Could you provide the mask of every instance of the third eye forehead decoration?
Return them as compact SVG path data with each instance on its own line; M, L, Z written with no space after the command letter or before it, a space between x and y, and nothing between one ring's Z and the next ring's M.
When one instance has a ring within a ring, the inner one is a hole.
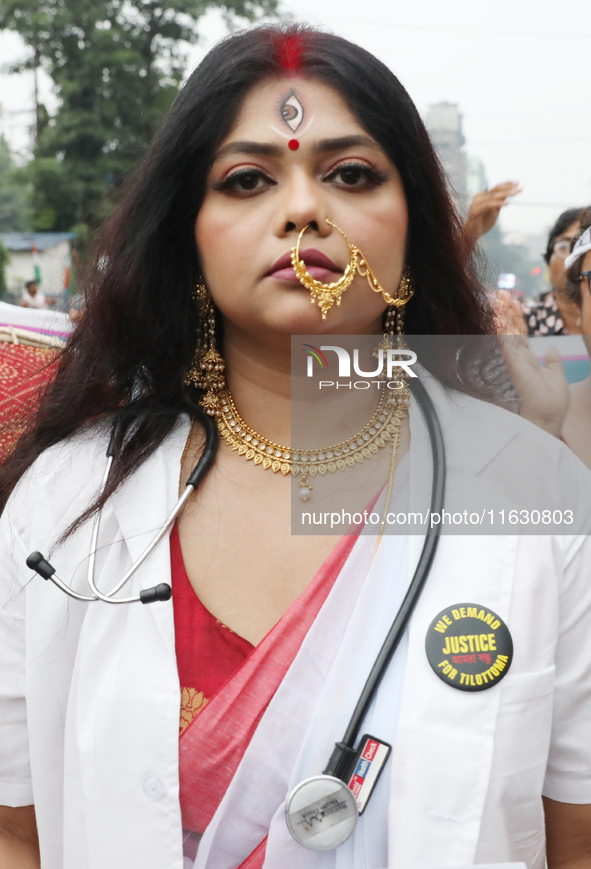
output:
M287 98L283 100L280 106L280 112L282 120L290 129L294 133L298 130L302 123L304 118L304 108L296 95L292 92Z

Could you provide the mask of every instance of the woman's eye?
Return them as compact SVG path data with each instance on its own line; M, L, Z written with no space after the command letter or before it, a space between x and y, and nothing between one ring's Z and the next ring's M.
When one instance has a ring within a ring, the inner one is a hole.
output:
M336 167L324 180L334 182L342 186L362 188L377 186L386 180L386 174L364 164L356 163L351 163Z
M256 192L276 183L259 170L247 169L236 171L220 182L213 185L215 189L220 191L238 194Z
M236 187L247 191L251 191L255 189L260 185L262 178L260 174L253 172L246 172L234 176L229 179Z

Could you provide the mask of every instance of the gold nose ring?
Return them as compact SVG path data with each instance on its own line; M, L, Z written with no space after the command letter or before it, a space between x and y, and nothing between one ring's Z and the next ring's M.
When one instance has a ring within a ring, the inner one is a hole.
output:
M317 301L322 313L322 320L326 319L327 312L332 308L333 304L340 305L343 292L348 289L354 279L358 264L358 255L357 248L351 244L343 231L327 218L326 223L336 229L343 237L349 249L350 260L343 274L337 281L327 284L317 280L307 271L305 263L299 256L300 243L305 232L311 224L306 225L299 233L296 245L291 252L291 261L296 275L301 284L311 292L311 303L313 304Z
M321 310L323 321L334 304L340 306L343 292L348 289L357 273L366 278L372 291L380 293L387 304L402 308L410 299L415 292L409 281L402 281L396 296L389 294L379 283L361 250L350 242L345 233L335 224L327 218L326 223L338 231L344 239L349 249L350 260L343 274L337 281L328 284L315 280L307 270L304 261L300 259L299 252L302 237L311 224L307 224L300 232L295 246L291 252L291 260L294 271L300 283L310 291L312 304L317 303Z

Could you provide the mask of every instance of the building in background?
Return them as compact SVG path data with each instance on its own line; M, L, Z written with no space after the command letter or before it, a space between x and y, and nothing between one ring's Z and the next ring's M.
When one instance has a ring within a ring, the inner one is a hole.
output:
M465 141L462 129L462 116L456 103L441 102L431 105L424 119L425 124L448 178L451 193L461 214L465 214L469 205L470 197L468 189L468 158L463 148Z
M506 289L519 299L537 297L545 288L543 263L540 254L544 247L544 239L540 234L504 233L498 221L490 231L481 238L479 248L485 256L477 258L481 281L491 290L502 288ZM466 215L472 199L477 193L486 189L489 185L484 165L478 157L468 156L464 149L465 139L462 126L463 117L456 103L441 102L430 106L424 118L427 129L448 178L449 188L461 216ZM493 179L494 184L507 179Z
M26 281L33 280L40 274L39 285L46 297L61 297L69 279L71 260L71 242L76 236L72 233L50 233L38 232L34 233L12 232L10 233L0 233L0 240L8 252L10 258L6 267L6 281L9 295L18 301Z
M488 187L488 180L483 162L478 157L468 156L467 163L467 193L470 201L478 192L485 191Z

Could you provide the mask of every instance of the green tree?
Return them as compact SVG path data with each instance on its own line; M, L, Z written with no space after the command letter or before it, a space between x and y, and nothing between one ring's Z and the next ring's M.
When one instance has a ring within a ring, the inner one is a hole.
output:
M187 66L184 45L199 40L197 25L202 15L210 8L219 7L228 21L249 20L275 11L277 0L157 0L31 0L1 0L0 29L16 30L30 47L30 58L14 69L43 67L53 80L61 104L55 116L48 120L42 106L37 107L35 158L23 173L33 186L33 228L40 230L69 230L74 225L87 224L94 227L109 213L108 193L118 185L140 155L155 126L171 104Z
M6 266L9 260L9 256L8 252L0 240L0 300L4 297L7 292L6 274L5 273Z
M0 232L22 231L26 229L28 216L27 210L28 200L28 188L19 177L19 173L15 168L10 149L4 137L0 135Z

